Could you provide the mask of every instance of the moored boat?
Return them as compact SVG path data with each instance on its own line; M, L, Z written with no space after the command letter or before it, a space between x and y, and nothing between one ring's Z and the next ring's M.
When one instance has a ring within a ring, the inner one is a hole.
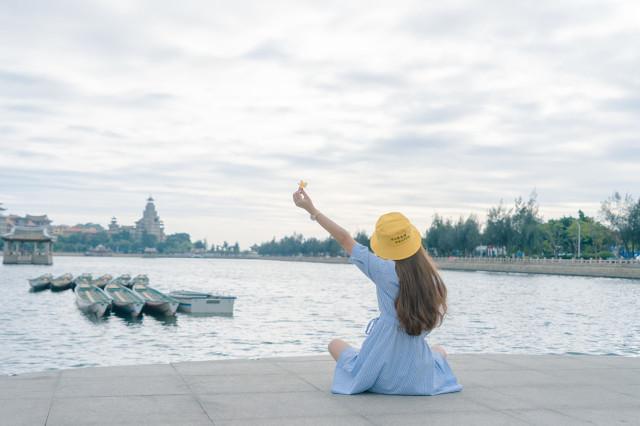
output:
M105 291L113 300L113 308L137 316L139 315L145 303L144 299L139 295L135 293L131 290L115 282L111 282L105 286Z
M139 295L144 299L145 305L148 308L164 315L175 315L177 309L180 304L178 300L144 284L140 283L133 284L133 291Z
M131 276L128 274L123 274L114 279L110 282L114 282L124 286L127 287L131 288Z
M73 284L73 277L71 273L66 273L55 278L51 280L50 284L52 291L59 291L64 290L70 288Z
M102 289L104 289L107 284L114 278L111 274L104 274L96 279L91 281L92 284Z
M136 276L136 277L132 279L130 285L127 287L131 288L136 284L143 284L148 286L149 284L149 279L147 275L145 274L141 274Z
M94 313L98 316L102 316L110 310L112 306L112 299L101 289L93 285L84 278L79 280L76 279L76 286L74 290L76 297L76 301L80 309L87 312Z
M50 285L51 281L53 278L52 274L45 274L38 277L29 279L28 280L31 287L34 291L41 290L48 288Z
M75 278L74 280L74 284L77 285L83 283L88 283L90 284L92 280L92 274L88 273L83 273Z
M169 295L180 302L178 311L197 314L214 314L233 315L233 308L236 297L234 296L221 295L209 293L182 290L169 293Z

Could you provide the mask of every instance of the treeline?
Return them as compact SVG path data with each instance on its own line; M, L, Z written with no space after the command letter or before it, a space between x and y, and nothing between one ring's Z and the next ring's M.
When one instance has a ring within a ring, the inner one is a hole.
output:
M425 245L434 256L466 256L483 254L493 256L524 257L567 258L577 257L586 258L633 257L640 246L640 199L636 200L630 195L623 197L617 192L601 203L599 214L600 221L593 217L586 217L582 211L578 211L578 217L564 217L544 222L540 214L535 190L526 202L520 197L516 199L513 207L508 207L501 201L499 205L489 209L485 223L481 224L475 216L471 215L465 219L461 217L455 222L440 217L436 214L432 223L425 235ZM476 247L485 245L483 253L476 252Z
M520 197L516 199L513 206L507 206L502 202L489 209L486 221L482 224L474 214L454 220L435 214L430 227L424 233L423 244L433 256L492 256L517 257L574 258L579 256L586 259L618 257L629 258L637 255L636 249L640 247L640 199L636 200L630 195L622 196L617 192L600 204L599 219L585 216L580 210L577 217L565 217L544 221L540 214L535 190L526 202ZM258 254L290 256L300 255L317 256L335 256L344 255L344 251L332 237L321 241L315 238L304 239L302 235L295 235L261 244L257 247ZM362 230L354 238L363 245L369 246L369 236Z
M314 237L306 239L301 235L293 233L295 235L284 237L278 241L274 238L269 242L262 243L256 247L257 253L261 255L276 256L295 256L299 255L308 256L331 256L333 257L345 255L345 252L336 240L330 237L320 240ZM365 232L361 230L354 238L360 243L369 247L369 238Z
M112 234L102 231L94 234L90 233L78 233L67 236L58 236L54 244L54 251L61 252L73 252L84 253L89 249L101 245L117 253L143 253L146 248L155 248L159 253L170 254L182 254L191 252L195 249L207 252L214 252L220 254L236 254L240 252L238 243L231 245L225 241L222 245L208 245L206 240L191 241L190 235L186 233L179 233L168 235L163 242L158 242L157 236L144 233L138 237L124 230L117 234Z

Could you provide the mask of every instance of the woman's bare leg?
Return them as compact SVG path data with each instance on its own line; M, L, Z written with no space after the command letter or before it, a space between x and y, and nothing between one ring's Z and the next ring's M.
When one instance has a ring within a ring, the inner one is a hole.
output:
M352 346L340 339L334 339L329 343L328 348L329 351L336 362L343 350L347 348Z
M433 350L437 351L442 354L445 359L447 358L447 354L446 352L441 346L437 345L433 345L429 347L433 352Z

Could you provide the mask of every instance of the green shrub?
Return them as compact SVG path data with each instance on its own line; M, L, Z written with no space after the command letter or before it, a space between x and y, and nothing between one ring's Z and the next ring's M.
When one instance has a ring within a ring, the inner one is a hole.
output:
M608 251L601 251L600 253L599 251L598 257L601 259L606 259L613 258L615 257L612 252Z

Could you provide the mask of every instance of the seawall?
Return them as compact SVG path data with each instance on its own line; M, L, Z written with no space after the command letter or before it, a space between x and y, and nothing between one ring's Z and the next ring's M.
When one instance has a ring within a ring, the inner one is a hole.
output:
M622 260L612 261L545 259L501 259L457 258L450 259L438 258L434 261L441 270L459 270L478 271L524 273L585 276L616 278L640 279L640 263Z

